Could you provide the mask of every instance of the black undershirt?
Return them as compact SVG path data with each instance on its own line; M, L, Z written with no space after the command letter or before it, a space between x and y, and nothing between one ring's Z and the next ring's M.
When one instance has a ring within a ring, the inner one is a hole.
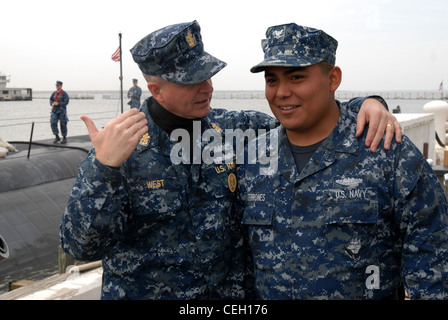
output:
M151 97L147 100L149 114L155 123L157 125L163 130L169 134L176 129L183 129L188 131L190 138L190 160L193 153L193 125L194 121L200 121L200 118L194 119L189 119L178 116L169 111L159 104L155 99ZM203 130L203 126L201 126L201 130ZM180 135L178 139L181 139Z
M315 144L308 146L299 146L295 145L290 142L291 150L299 173L301 172L313 155L319 147L323 141L323 140Z
M187 130L192 137L193 129L193 122L201 119L189 119L178 116L174 114L167 110L163 107L153 98L148 98L148 107L150 116L159 127L169 134L176 129L183 129Z

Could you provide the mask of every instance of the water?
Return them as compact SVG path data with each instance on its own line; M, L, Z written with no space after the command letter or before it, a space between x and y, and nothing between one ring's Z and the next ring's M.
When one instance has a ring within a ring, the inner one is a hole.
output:
M34 122L33 140L52 139L53 135L50 128L50 111L49 98L52 92L35 92L33 101L0 102L0 137L8 141L29 141L32 123ZM88 134L87 130L80 116L84 114L93 119L98 129L105 126L108 122L121 113L121 103L116 92L88 92L94 95L94 99L71 99L68 108L68 116L70 120L68 124L68 139L72 136ZM212 108L224 108L230 110L255 110L264 112L272 115L269 106L263 96L263 92L222 92L216 91L212 103ZM4 281L0 286L0 294L8 291L7 282L16 281L21 279L40 280L58 272L57 260L55 264L39 270L30 270L14 274L2 275ZM400 106L403 113L423 113L423 105L431 100L404 100L386 99L390 110ZM125 97L123 109L128 110L127 100ZM103 98L103 96L116 96L112 99ZM71 94L84 94L85 92L75 92Z
M51 107L49 103L50 91L46 98L40 98L44 94L35 93L33 101L22 101L0 102L0 112L1 116L0 123L0 137L8 141L29 141L32 125L34 121L33 140L49 139L54 137L50 127L50 115ZM104 126L112 119L121 113L120 100L115 100L101 99L102 95L99 95L99 100L95 95L95 99L71 99L67 109L69 118L68 129L68 136L88 134L84 124L80 119L80 115L86 114L93 119L98 128Z
M33 140L52 139L53 135L50 126L50 111L49 98L52 92L35 92L33 101L16 101L12 102L0 101L0 137L8 141L29 141L32 125L34 121ZM93 94L96 99L71 99L67 109L69 118L68 129L68 136L83 135L88 133L84 124L79 117L84 114L93 119L98 129L102 128L111 120L121 113L121 103L116 92L95 92L88 94ZM264 112L272 115L268 105L261 91L254 94L250 92L222 92L216 91L212 103L213 108L225 108L229 110L255 110ZM400 105L402 113L423 113L423 105L432 100L414 100L410 99L404 100L386 99L390 110ZM127 99L124 99L123 111L128 110ZM117 99L103 99L105 95L110 96L115 95ZM84 93L74 91L73 95ZM249 97L257 97L252 99Z

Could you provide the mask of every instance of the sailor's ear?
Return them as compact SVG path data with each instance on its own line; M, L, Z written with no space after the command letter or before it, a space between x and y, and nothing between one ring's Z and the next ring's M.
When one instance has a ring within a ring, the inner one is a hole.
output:
M147 85L148 89L151 93L154 96L156 92L160 91L160 87L157 82L155 82L151 81L153 82L148 82Z
M160 100L163 100L163 96L161 93L161 85L158 83L154 81L152 81L147 83L148 90L150 91L155 100L159 101L160 104Z
M329 73L330 84L330 88L332 92L335 92L341 83L342 79L342 73L341 69L337 66L336 66L332 68Z

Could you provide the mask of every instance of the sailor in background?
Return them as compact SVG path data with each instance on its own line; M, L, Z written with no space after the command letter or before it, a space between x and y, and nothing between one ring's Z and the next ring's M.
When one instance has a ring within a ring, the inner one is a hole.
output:
M130 88L127 95L131 100L127 103L129 104L131 108L135 108L139 109L140 107L140 99L142 94L142 90L141 89L138 85L138 81L137 79L133 79L133 87Z
M63 82L57 80L56 85L56 91L51 94L50 101L50 105L52 106L51 113L50 122L52 131L55 136L54 144L60 141L58 126L58 121L60 121L60 127L63 138L61 143L65 144L67 141L66 137L67 135L67 124L68 120L66 108L69 102L69 96L62 88Z

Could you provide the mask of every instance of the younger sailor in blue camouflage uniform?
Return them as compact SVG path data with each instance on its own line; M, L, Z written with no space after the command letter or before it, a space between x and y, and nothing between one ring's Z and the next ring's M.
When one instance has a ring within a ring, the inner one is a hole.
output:
M56 91L51 94L50 101L51 107L52 105L50 122L52 131L55 136L54 144L60 141L58 126L58 120L60 123L60 127L63 138L61 143L65 144L67 141L66 137L67 135L67 124L68 120L67 111L67 106L69 102L69 96L62 88L63 83L60 81L56 81Z
M398 297L403 284L411 299L448 299L448 227L447 202L442 188L435 174L415 145L405 136L401 144L393 143L387 153L381 145L377 153L371 153L354 135L355 115L334 100L334 93L341 81L341 70L334 66L337 41L320 30L291 24L269 27L263 45L265 60L251 69L252 72L265 71L267 99L274 114L282 124L278 129L278 170L268 175L260 175L261 164L240 166L238 170L239 190L244 206L242 222L247 228L255 266L255 288L260 299L377 299ZM360 103L357 98L350 103Z
M131 108L135 108L139 109L141 104L140 98L141 100L142 91L140 87L138 85L138 81L137 79L133 79L133 87L132 87L128 90L127 97L131 99L128 103L129 104Z
M246 255L240 221L233 210L236 188L236 163L189 163L173 164L171 154L178 142L169 137L174 130L183 129L192 134L195 124L223 136L226 128L272 128L278 125L274 118L258 112L230 112L220 109L209 109L213 88L210 78L224 67L225 63L210 55L204 51L198 23L194 22L165 27L150 34L135 45L131 51L148 84L152 97L143 102L142 113L132 107L98 132L91 120L84 116L94 148L82 164L61 222L61 240L63 249L78 260L103 260L103 276L102 299L247 299L246 289L252 286L246 282ZM207 140L194 145L202 154Z

